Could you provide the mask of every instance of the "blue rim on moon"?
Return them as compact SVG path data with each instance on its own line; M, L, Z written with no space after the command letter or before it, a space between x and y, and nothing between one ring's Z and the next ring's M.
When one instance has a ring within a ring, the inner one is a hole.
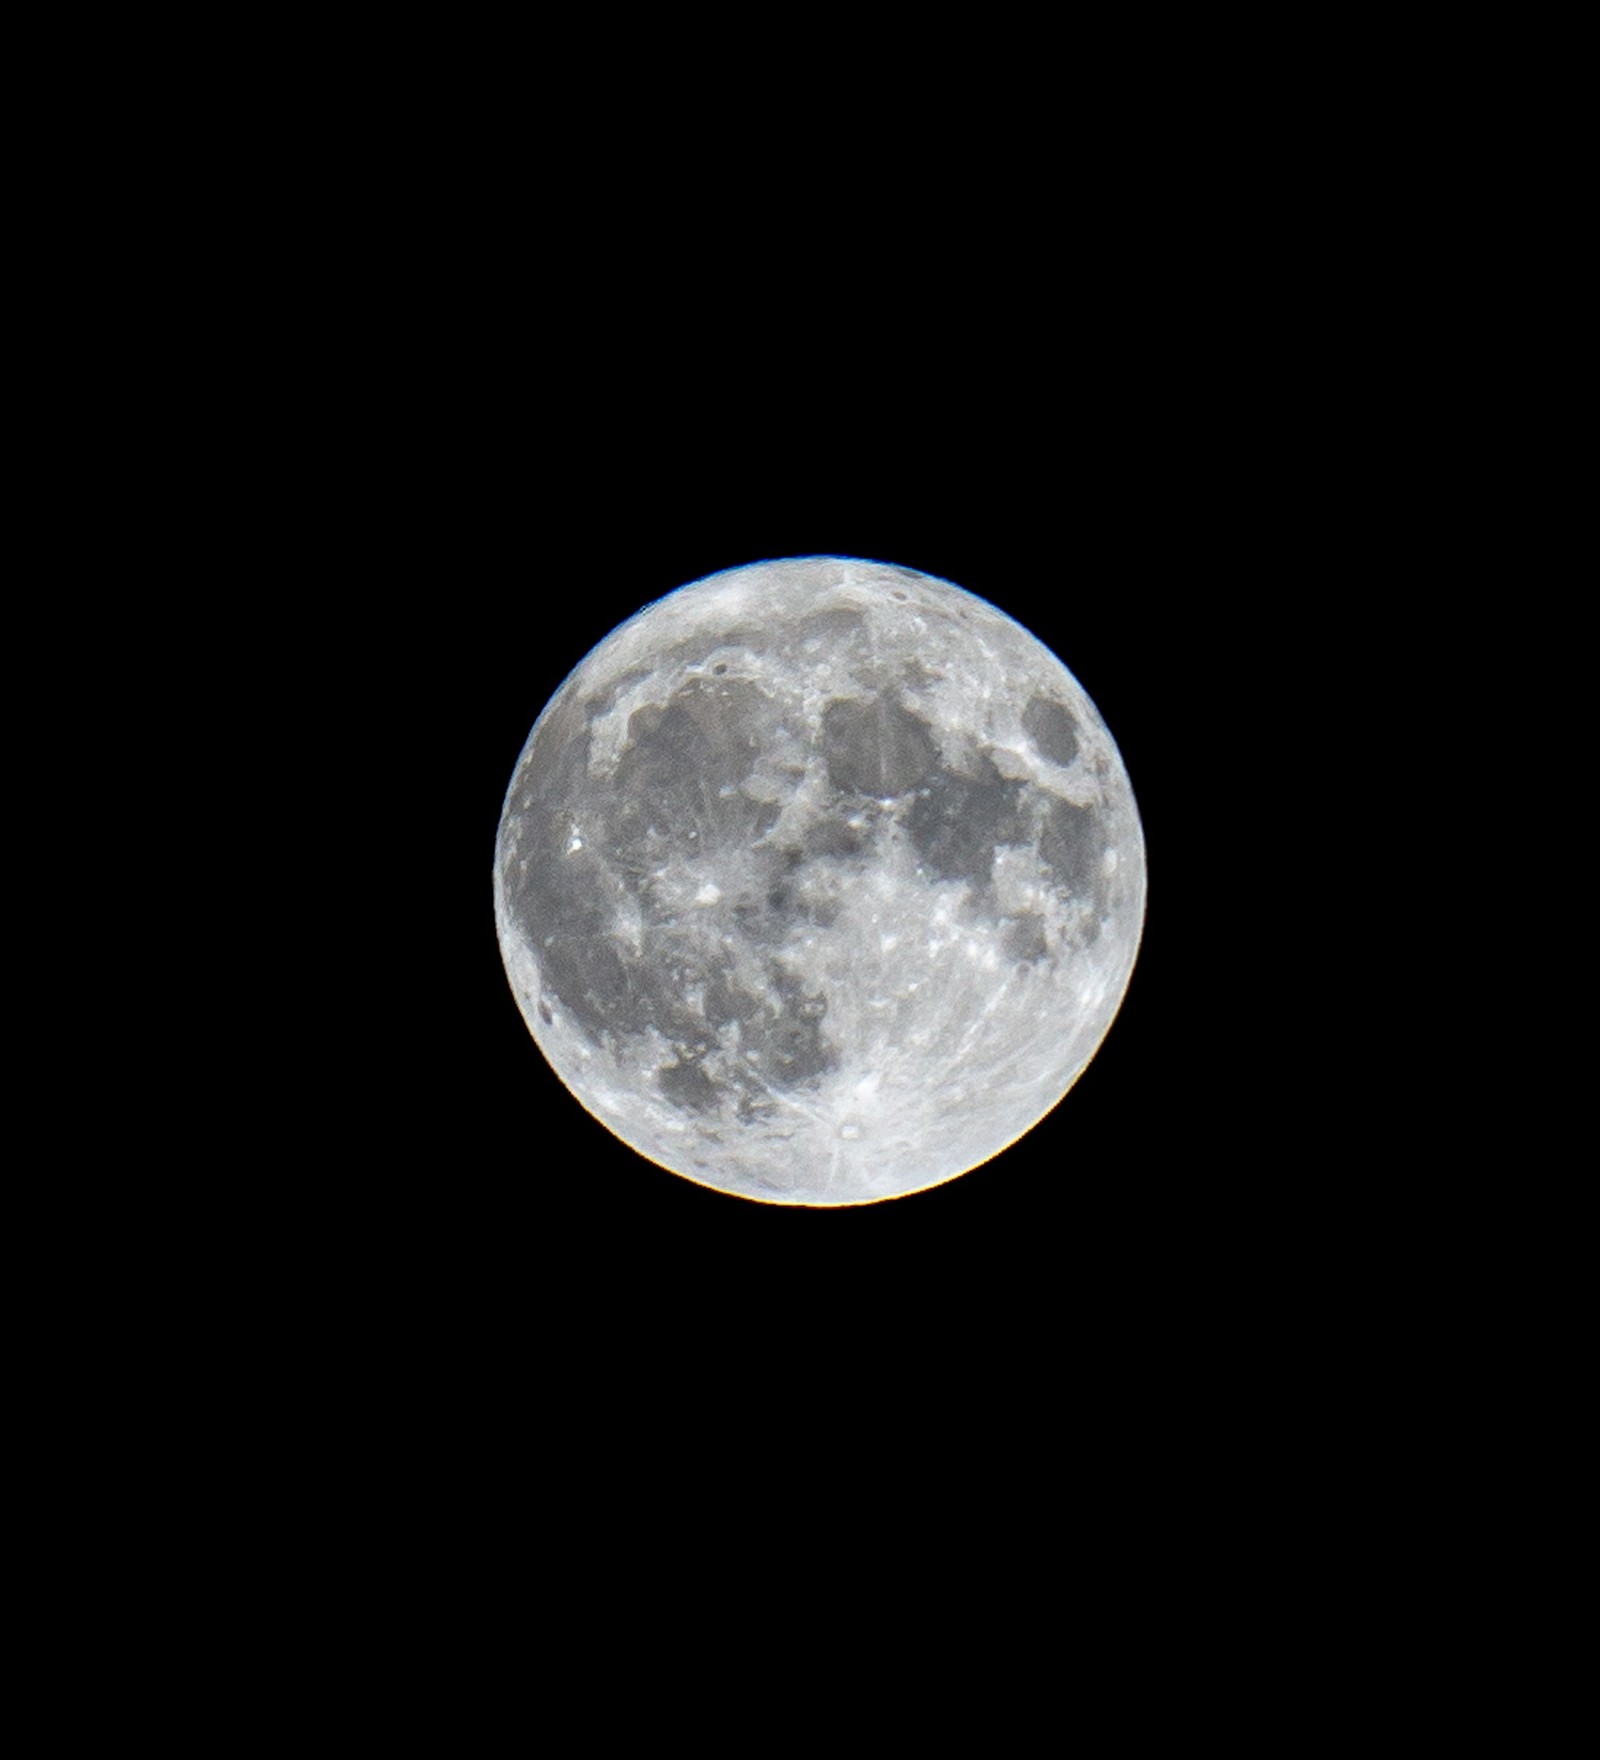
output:
M697 1183L763 1202L818 1206L870 1203L938 1185L993 1158L1057 1105L1094 1055L1123 998L1139 948L1146 894L1143 834L1121 755L1091 701L1054 653L989 603L942 580L878 562L813 556L754 564L684 586L620 626L578 665L540 716L517 763L499 824L494 881L499 941L514 996L540 1050L581 1105L639 1154Z

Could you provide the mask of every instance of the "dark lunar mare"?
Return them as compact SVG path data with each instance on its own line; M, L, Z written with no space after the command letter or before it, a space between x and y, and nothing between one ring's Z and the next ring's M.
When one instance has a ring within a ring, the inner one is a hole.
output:
M712 847L753 840L776 818L776 809L751 800L738 789L754 768L771 711L764 693L745 680L692 678L664 707L652 706L635 711L629 718L628 741L605 797L607 804L602 823L606 852L622 871L635 875L650 872L672 856L692 857Z
M1023 713L1022 722L1024 729L1043 755L1062 766L1070 765L1076 757L1079 747L1076 724L1067 709L1052 701L1036 696L1030 700Z
M1002 777L990 759L981 753L970 775L941 769L918 794L907 819L909 834L921 860L936 877L946 880L966 879L981 887L990 880L996 846L1029 841L1022 809L1023 785Z
M590 740L576 701L570 698L556 704L521 771L513 801L511 844L502 855L502 878L507 908L537 953L544 989L593 1040L616 1028L626 1015L631 988L628 970L610 934L609 886L591 848L570 854L567 845L583 820Z
M1010 958L1021 963L1034 963L1044 960L1048 953L1048 944L1043 921L1033 912L1023 912L1006 922L1003 937L1003 947Z
M869 699L843 698L828 702L822 715L822 747L830 781L837 790L874 798L894 797L905 793L927 778L937 766L937 747L929 725L891 694L881 693Z
M1104 907L1105 886L1102 862L1106 843L1094 810L1050 796L1040 836L1040 856L1056 877L1063 892L1076 901L1091 904L1098 910Z
M796 922L824 914L824 905L802 898L796 876L807 852L758 846L779 815L776 805L751 799L738 788L754 768L773 711L763 692L746 680L693 678L664 705L648 705L629 716L628 738L612 780L602 786L589 774L590 734L574 704L558 705L535 746L514 802L517 831L514 859L503 864L507 905L538 955L542 981L541 1017L550 1020L552 1002L591 1042L622 1052L653 1030L672 1047L672 1058L655 1077L662 1095L682 1110L710 1114L727 1102L745 1119L772 1110L768 1091L809 1087L838 1063L824 1032L825 999L809 993L772 957L764 961L765 986L756 994L737 983L727 946L702 911L682 920L650 881L673 858L692 859L722 848L748 853L757 871L758 891L731 907L746 944L778 950ZM616 910L630 899L640 908L642 947L637 956L615 938ZM735 1041L741 1058L754 1054L749 1066L706 1060Z

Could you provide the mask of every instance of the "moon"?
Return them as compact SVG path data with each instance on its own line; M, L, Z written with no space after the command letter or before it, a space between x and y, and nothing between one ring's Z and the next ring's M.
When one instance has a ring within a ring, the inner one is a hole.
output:
M1049 648L986 600L924 573L860 558L812 557L755 563L691 583L640 610L583 658L540 715L515 766L499 823L493 879L497 934L512 993L537 1045L574 1098L623 1142L676 1175L747 1199L808 1207L872 1203L936 1186L991 1160L1054 1109L1096 1053L1123 999L1140 945L1146 896L1145 841L1128 776L1112 736L1081 686Z

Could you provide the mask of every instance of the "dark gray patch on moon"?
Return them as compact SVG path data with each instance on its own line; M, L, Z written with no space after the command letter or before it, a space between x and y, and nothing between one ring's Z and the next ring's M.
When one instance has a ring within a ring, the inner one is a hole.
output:
M705 782L742 773L750 761L738 715L681 692L667 707L637 712L629 725L633 739L610 794L590 800L581 848L571 849L573 814L546 815L542 862L528 864L535 883L510 891L512 908L542 931L536 941L544 988L584 1038L622 1054L665 1039L674 1058L655 1072L655 1088L673 1108L704 1118L729 1108L747 1123L772 1111L771 1094L811 1087L838 1066L838 1053L825 1034L826 998L801 984L775 957L800 928L830 923L837 909L826 883L839 858L757 846L756 840L778 809L736 795L732 806ZM676 855L692 858L718 848L738 849L752 871L755 889L727 906L731 918L676 907L656 867ZM762 952L760 992L753 994L733 980L729 962L729 932L751 952ZM639 911L639 946L632 950L618 938L615 909L630 900ZM712 724L733 740L732 754L707 732Z
M630 1036L652 1027L670 1042L679 1057L699 1057L711 1044L703 1014L688 1001L688 990L699 973L701 955L689 936L671 924L661 927L650 925L645 933L629 1015L619 1024L623 1032Z
M880 693L871 699L839 698L828 703L822 716L822 746L830 781L837 790L875 798L893 797L906 793L930 774L937 760L937 748L927 723L892 697Z
M629 970L618 947L610 940L604 914L573 899L556 907L549 894L545 896L552 907L536 920L547 930L538 952L547 987L586 1036L598 1044L604 1037L633 1030L634 1015Z
M759 1000L734 984L729 974L719 966L713 965L706 971L703 1010L707 1024L719 1033L736 1022L755 1020L760 1008Z
M1021 841L1025 835L1019 810L1021 784L1002 777L989 758L980 756L974 774L964 775L941 770L913 804L907 822L912 841L925 865L942 880L966 879L980 886L989 880L997 847Z
M1022 717L1023 728L1041 753L1053 762L1063 766L1070 765L1077 755L1079 747L1076 725L1071 715L1060 705L1045 698L1036 696L1029 701Z
M1006 952L1013 960L1023 963L1032 963L1044 959L1049 951L1044 922L1036 913L1024 912L1009 920L1005 925L1002 944Z
M707 782L719 784L740 782L751 772L768 718L761 712L768 702L761 690L747 681L719 678L712 680L696 677L687 681L664 706L648 705L630 715L624 764L653 765L658 771L694 764ZM618 783L626 787L627 778L619 771Z
M763 947L775 947L781 945L788 932L789 917L773 905L773 894L769 892L766 898L742 898L732 906L731 914L734 926L739 935Z
M584 784L589 741L581 722L565 744L553 744L533 753L542 786L523 810L515 844L516 858L502 868L507 902L517 919L537 928L536 945L545 985L581 1031L594 1040L626 1023L631 986L629 971L611 937L607 900L615 885L586 842L575 849L578 802ZM562 705L559 719L571 723L572 702Z
M870 849L873 836L867 826L856 826L849 823L845 816L831 815L817 820L805 831L805 851L817 856L844 858L862 855Z
M837 1055L824 1036L822 1022L827 1009L824 997L807 993L791 975L778 968L772 968L774 988L782 1002L778 1012L753 1034L760 1068L777 1085L787 1088L810 1086L839 1065Z
M699 1113L717 1110L724 1096L723 1090L706 1073L699 1062L669 1064L658 1072L657 1081L662 1092L671 1103L681 1108Z
M647 705L629 716L628 739L610 788L616 805L604 828L607 851L628 871L638 873L657 868L670 855L694 855L719 842L752 840L777 819L778 807L750 799L737 788L753 772L770 712L764 693L741 679L695 679L684 685L665 706Z
M1102 858L1104 853L1104 840L1092 809L1052 797L1040 835L1039 854L1055 876L1064 893L1077 900L1098 902L1103 890Z

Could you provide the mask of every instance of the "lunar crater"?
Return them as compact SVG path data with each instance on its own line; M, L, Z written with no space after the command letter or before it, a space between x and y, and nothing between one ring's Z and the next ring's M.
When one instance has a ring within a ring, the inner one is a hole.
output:
M1032 697L1022 715L1022 726L1040 752L1051 761L1064 767L1070 765L1077 756L1079 748L1076 724L1066 709L1049 698Z

